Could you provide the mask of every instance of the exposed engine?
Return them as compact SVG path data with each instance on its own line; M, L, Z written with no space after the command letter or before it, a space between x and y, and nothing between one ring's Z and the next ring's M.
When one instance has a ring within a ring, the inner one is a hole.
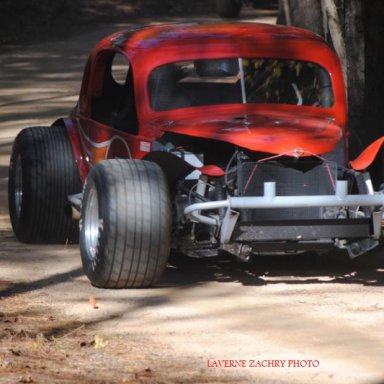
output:
M174 226L173 247L192 257L216 256L221 251L228 252L245 261L250 260L250 255L258 252L269 253L299 252L312 249L319 252L328 250L335 247L347 250L352 258L376 246L378 242L374 238L376 229L371 226L373 207L335 203L341 187L346 190L342 194L357 197L361 194L371 193L369 175L347 169L335 162L319 156L274 156L263 153L255 153L227 144L218 146L214 140L200 140L179 135L170 135L165 138L165 144L158 143L160 150L174 156L174 162L184 167L175 167L176 176L172 174L174 199ZM268 204L268 199L272 202L276 197L285 199L283 203ZM215 165L216 172L214 176L207 165ZM228 201L234 201L239 206L233 207ZM266 187L273 189L266 193ZM215 146L221 150L215 152ZM302 201L312 199L307 203ZM189 208L196 205L196 209Z

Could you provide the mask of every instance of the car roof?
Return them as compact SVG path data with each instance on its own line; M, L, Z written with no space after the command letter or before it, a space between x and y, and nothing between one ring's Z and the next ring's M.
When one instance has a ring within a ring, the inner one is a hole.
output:
M178 57L187 59L189 57L205 57L221 55L230 55L237 56L252 55L274 57L301 58L305 60L321 61L325 54L315 55L319 50L322 52L331 50L321 37L310 31L294 27L259 23L235 23L201 24L164 24L141 27L115 33L102 40L95 50L111 47L126 52L132 62L139 61L145 61L146 56L151 55L153 61L172 61Z
M294 27L259 23L240 23L196 24L164 24L141 27L133 27L129 30L117 32L101 40L91 54L91 61L96 58L101 51L122 53L129 59L133 72L136 94L140 100L146 100L148 79L152 71L163 64L201 59L238 58L266 58L296 60L317 63L329 73L332 80L335 100L334 107L325 111L331 115L334 114L343 126L345 122L346 106L344 80L339 60L335 53L320 36L310 31ZM147 104L145 114L149 117L152 112Z
M149 46L152 48L163 45L165 41L192 40L199 40L208 41L216 38L227 39L242 39L252 40L257 39L270 38L288 41L299 39L306 39L322 41L320 36L308 30L295 27L272 24L258 23L226 23L208 24L186 23L182 24L176 23L167 24L153 25L136 28L123 32L126 38L129 39L134 47L147 49Z

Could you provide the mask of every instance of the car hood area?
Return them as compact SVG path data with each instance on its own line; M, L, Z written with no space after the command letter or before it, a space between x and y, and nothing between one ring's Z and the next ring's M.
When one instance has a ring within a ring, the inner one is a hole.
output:
M255 151L281 155L296 156L309 156L315 154L320 155L332 151L343 136L343 129L335 123L334 118L323 114L305 113L298 113L294 114L285 112L272 113L260 112L261 113L246 114L220 113L204 118L184 115L182 119L173 119L164 121L160 130L190 136L221 141L230 143L240 147Z

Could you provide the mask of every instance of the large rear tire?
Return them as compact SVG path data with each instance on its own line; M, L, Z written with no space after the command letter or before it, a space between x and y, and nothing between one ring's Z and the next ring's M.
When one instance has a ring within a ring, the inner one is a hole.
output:
M77 167L74 160L72 150L65 127L57 126L51 127L33 127L22 130L15 139L12 151L9 172L8 194L10 219L16 237L21 241L28 243L59 243L74 242L78 240L78 226L66 214L67 195L81 192L82 186Z
M156 163L140 160L134 160L112 159L98 163L91 171L87 178L85 186L81 212L80 229L80 246L82 261L85 273L93 285L104 288L139 288L151 286L162 276L169 257L172 219L170 196L166 179L160 167Z
M242 0L216 0L216 7L218 15L223 18L235 18L239 16L240 11L242 7Z

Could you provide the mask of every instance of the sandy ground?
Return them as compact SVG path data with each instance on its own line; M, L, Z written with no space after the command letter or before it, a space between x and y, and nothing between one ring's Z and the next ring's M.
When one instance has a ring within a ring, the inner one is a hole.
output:
M136 290L103 290L92 287L82 272L78 246L36 246L21 244L14 238L8 218L6 196L9 154L14 136L22 127L49 124L58 117L67 115L77 99L84 63L91 48L99 38L113 31L122 29L125 25L106 25L66 40L13 48L0 55L0 383L283 383L365 383L376 384L384 382L384 262L381 250L352 262L340 255L314 256L260 257L251 265L243 265L228 260L202 261L179 268L169 267L162 281L154 289ZM265 21L260 14L251 14Z

